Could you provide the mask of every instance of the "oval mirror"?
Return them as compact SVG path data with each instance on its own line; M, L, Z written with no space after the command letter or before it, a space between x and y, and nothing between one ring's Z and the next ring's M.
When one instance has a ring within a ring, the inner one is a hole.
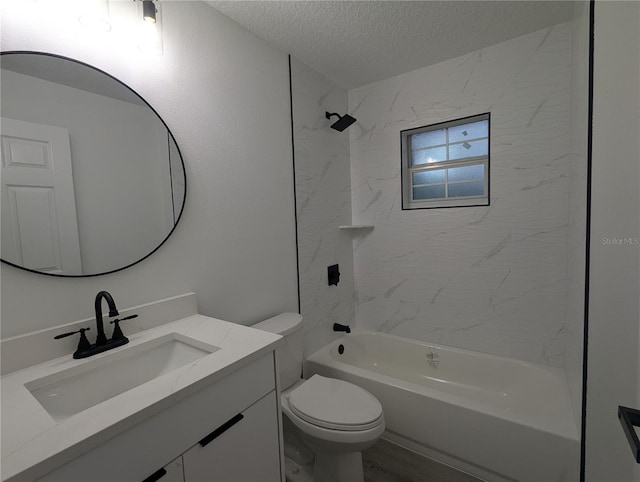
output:
M147 102L130 88L112 76L87 64L60 56L33 52L3 52L0 57L1 155L1 257L3 262L31 271L56 276L94 276L121 270L139 262L157 250L173 232L181 216L186 195L186 180L183 160L174 138L164 122Z

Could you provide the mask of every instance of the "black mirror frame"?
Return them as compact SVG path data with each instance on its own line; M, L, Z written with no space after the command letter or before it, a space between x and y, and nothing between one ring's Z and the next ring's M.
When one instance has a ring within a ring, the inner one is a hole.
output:
M101 276L121 271L129 268L143 261L160 249L174 232L180 221L184 212L187 196L188 188L187 183L186 168L180 148L173 134L162 117L158 113L144 98L133 89L119 79L103 70L84 62L72 58L57 54L35 51L27 51L12 50L0 52L0 67L1 65L1 58L6 55L24 54L37 55L57 58L72 62L92 69L112 79L127 89L137 97L154 113L164 126L175 145L177 151L179 155L183 170L184 186L184 195L181 208L178 216L172 228L166 236L154 249L140 259L119 268L99 273L83 274L77 275L48 273L20 266L0 258L2 263L22 270L50 277L65 278L87 278Z

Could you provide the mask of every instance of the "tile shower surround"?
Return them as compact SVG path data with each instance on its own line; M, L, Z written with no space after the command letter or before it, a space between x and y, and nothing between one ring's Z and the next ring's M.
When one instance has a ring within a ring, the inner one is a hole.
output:
M348 102L347 92L294 58L291 62L297 222L298 234L300 296L304 338L305 355L311 354L334 339L333 323L351 324L355 318L352 239L352 234L337 227L351 223L351 204L348 130L341 133L327 127L329 123L325 117L325 111L346 114ZM327 267L337 263L340 267L340 283L336 286L327 286Z
M353 224L375 224L375 229L353 238L356 296L356 326L557 367L564 365L566 300L568 285L569 190L572 176L571 155L571 23L565 23L440 63L349 91L349 112L359 120L349 131ZM402 211L401 204L399 131L491 111L490 206Z

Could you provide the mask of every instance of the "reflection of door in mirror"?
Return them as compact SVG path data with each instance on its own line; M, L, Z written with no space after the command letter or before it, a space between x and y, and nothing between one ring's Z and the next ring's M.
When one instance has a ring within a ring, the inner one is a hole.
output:
M82 274L69 136L67 129L6 118L2 118L1 144L2 148L2 253L6 260L33 270L54 274Z
M66 131L72 166L67 177L75 202L61 203L56 199L55 216L58 220L67 215L76 220L77 227L73 229L58 229L59 236L46 248L42 247L45 232L51 239L50 230L56 230L50 218L43 222L48 200L42 190L38 214L32 218L22 206L13 214L14 221L11 230L2 223L2 261L21 268L56 276L93 276L123 269L144 259L158 249L173 231L181 215L186 195L186 177L180 150L166 125L149 104L126 85L104 72L73 60L47 54L16 52L1 52L0 85L1 117L47 126L55 126ZM39 243L31 253L47 259L28 260L29 256L19 255L19 249L11 245L10 253L5 238L16 239L16 234L26 226L30 227ZM76 250L79 243L80 260L73 270L50 261L54 252L67 250L66 233L72 233L75 237L71 245ZM24 170L25 178L30 171L40 177L43 169ZM15 149L27 149L25 142L15 142ZM30 184L25 180L14 182L21 186ZM74 209L69 212L63 208L66 204ZM31 200L35 199L35 191L30 191ZM5 126L3 122L0 133L5 134ZM22 134L16 134L21 139L29 139ZM26 195L20 190L21 202Z

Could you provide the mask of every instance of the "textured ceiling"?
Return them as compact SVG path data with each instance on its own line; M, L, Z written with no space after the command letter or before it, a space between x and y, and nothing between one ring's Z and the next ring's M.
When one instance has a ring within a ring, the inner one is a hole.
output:
M332 1L243 1L207 1L213 7L265 40L302 61L343 87L349 89L370 83L465 54L475 50L535 31L571 19L573 1L482 1L478 0L458 1L348 1L344 0Z

